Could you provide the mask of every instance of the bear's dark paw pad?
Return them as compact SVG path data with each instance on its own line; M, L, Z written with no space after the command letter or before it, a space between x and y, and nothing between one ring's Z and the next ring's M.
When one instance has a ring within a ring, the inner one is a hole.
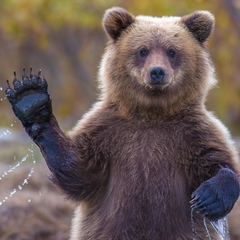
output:
M41 77L41 72L40 70L37 76L33 74L32 68L30 68L30 76L28 77L24 68L23 70L22 81L17 80L16 72L14 72L13 87L12 89L8 80L7 82L8 86L5 92L8 99L11 104L15 114L23 123L28 118L46 105L50 101L50 97L47 88L47 83L45 79Z
M202 183L195 191L192 195L192 199L190 202L192 210L200 213L207 217L212 221L216 220L225 216L230 212L233 207L239 196L239 183L237 175L231 170L227 168L222 167L220 171L213 177Z
M213 194L205 194L200 196L200 195L196 193L196 194L193 195L193 198L190 203L191 203L191 206L192 210L203 215L207 217L211 220L216 220L226 215L226 210L224 206L223 201L217 195Z
M198 213L200 213L204 216L208 218L212 221L216 220L225 216L229 213L232 208L233 205L228 203L228 201L226 201L225 197L220 194L214 189L210 187L208 189L208 185L204 186L205 185L201 185L192 195L192 200L190 201L191 207L192 210Z

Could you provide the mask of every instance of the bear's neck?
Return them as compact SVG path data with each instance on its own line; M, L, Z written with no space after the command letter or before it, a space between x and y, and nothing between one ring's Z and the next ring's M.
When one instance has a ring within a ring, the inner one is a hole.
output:
M171 106L145 106L140 104L134 103L134 104L128 101L123 101L121 98L121 101L109 101L106 103L108 107L109 108L115 113L113 114L126 119L135 119L149 121L156 121L175 116L187 111L187 112L192 111L202 111L205 107L203 103L199 103L195 101L193 102L183 103L179 103L173 107Z

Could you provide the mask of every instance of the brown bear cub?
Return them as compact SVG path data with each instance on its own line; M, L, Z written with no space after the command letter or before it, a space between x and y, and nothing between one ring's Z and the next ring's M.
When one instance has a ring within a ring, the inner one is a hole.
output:
M29 78L24 71L22 81L17 80L15 73L13 90L8 82L6 94L16 115L20 120L33 141L39 146L52 174L53 181L72 199L79 203L73 223L71 240L175 240L206 239L207 232L203 222L206 216L209 231L212 239L219 239L209 222L226 216L231 210L239 195L239 171L237 155L227 130L215 116L206 110L204 103L208 91L215 83L214 70L205 45L206 41L211 34L214 26L214 17L209 12L201 11L182 17L158 17L134 16L121 8L116 7L106 11L103 20L103 25L109 41L101 63L99 78L102 93L98 102L79 122L67 136L61 130L52 112L51 101L47 88L47 83L40 75L36 76L31 70Z

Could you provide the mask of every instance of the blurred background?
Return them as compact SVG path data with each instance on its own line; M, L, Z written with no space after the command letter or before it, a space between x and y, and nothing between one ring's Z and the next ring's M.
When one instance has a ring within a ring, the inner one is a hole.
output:
M28 68L32 66L36 73L41 68L44 76L49 82L49 88L52 95L55 113L60 120L65 123L66 129L72 126L91 105L96 100L97 94L96 82L99 63L106 44L106 39L101 24L103 12L111 6L122 6L136 15L140 14L157 16L168 15L184 15L200 9L212 11L216 18L216 29L209 43L209 49L216 68L216 75L219 81L218 85L210 94L207 104L209 109L215 112L218 117L229 127L233 135L240 135L240 0L150 0L73 0L69 1L61 0L0 0L0 87L6 88L6 79L12 80L14 69L20 78L24 67ZM8 102L3 100L1 107L2 115L0 119L0 126L7 126L12 117Z
M107 8L114 6L122 6L135 15L151 15L155 16L170 15L185 15L197 10L210 10L216 17L216 27L213 35L207 44L216 69L216 76L220 83L210 92L207 103L208 109L214 112L230 130L236 141L240 135L240 0L140 0L16 0L1 0L0 6L0 125L0 239L67 239L74 205L66 203L54 187L47 179L45 165L37 148L33 145L34 153L34 161L31 157L18 168L9 176L3 175L11 169L10 164L15 164L28 154L31 143L13 114L9 104L5 97L6 80L13 80L13 71L17 71L18 77L21 78L23 66L28 70L31 65L36 73L41 69L43 75L49 83L49 90L52 96L54 111L64 131L69 130L98 97L97 83L97 76L98 68L106 43L106 38L101 25L102 15ZM11 197L11 193L14 189L19 190L18 186L31 171L32 167L36 170L29 180L29 184ZM1 201L7 197L6 202Z

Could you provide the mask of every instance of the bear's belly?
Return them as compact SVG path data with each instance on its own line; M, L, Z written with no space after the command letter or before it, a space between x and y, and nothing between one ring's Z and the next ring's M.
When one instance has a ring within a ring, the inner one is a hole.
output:
M192 237L190 216L189 197L187 190L187 184L182 172L177 172L172 169L170 165L163 164L161 167L148 167L141 163L140 169L135 169L131 166L127 167L124 172L117 168L113 179L110 183L108 192L101 207L106 214L104 218L106 227L110 226L109 232L113 235L113 239L144 239L148 240L167 239L178 239L182 235L186 237L188 235ZM168 168L169 174L167 179L165 175L161 174L162 168Z
M112 182L104 198L94 206L85 211L80 232L81 240L193 240L193 234L189 202L184 184L180 184L180 176L171 178L175 181L163 181L153 187L140 181L132 181L124 179ZM198 234L198 239L206 239L206 230L201 216L194 223L195 230ZM212 239L218 239L213 236L216 233L212 233ZM173 186L179 181L178 187ZM121 185L125 183L124 187ZM212 229L209 225L210 231Z
M83 214L81 226L79 230L81 240L192 240L193 236L190 207L189 203L191 194L190 189L190 180L186 173L187 166L182 165L181 160L187 156L179 154L179 145L183 143L176 142L168 135L162 132L157 135L150 132L139 133L133 131L127 134L122 131L121 134L128 136L127 141L118 141L124 137L117 136L115 141L109 142L108 148L116 150L111 154L110 175L109 182L105 193L94 205L85 210ZM202 217L199 215L195 217L195 229L198 234L198 239L206 239L206 230L204 226ZM212 234L212 239L218 239ZM165 142L164 146L160 142Z

